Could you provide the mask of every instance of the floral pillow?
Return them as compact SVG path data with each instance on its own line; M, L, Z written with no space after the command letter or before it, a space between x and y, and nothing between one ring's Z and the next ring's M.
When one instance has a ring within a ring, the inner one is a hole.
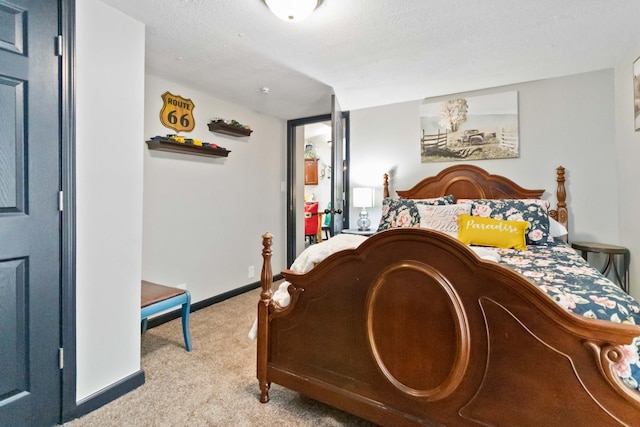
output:
M427 205L448 205L453 204L453 195L430 199L404 199L384 198L382 205L382 215L377 232L393 228L414 227L419 227L420 223L420 215L416 204Z
M550 239L548 210L549 202L545 200L533 199L477 199L473 200L465 199L460 199L456 203L472 203L472 209L471 215L491 218L500 220L519 221L528 221L529 227L526 236L526 243L529 245L546 245Z

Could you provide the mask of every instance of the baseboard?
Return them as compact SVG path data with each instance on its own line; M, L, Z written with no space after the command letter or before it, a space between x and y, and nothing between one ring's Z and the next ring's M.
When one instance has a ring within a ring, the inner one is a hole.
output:
M190 312L193 312L242 294L260 287L261 283L258 281L226 292L222 294L191 304L191 308ZM181 317L181 309L178 308L174 310L149 319L147 325L147 330L173 320L177 319ZM283 279L283 275L279 274L273 277L273 282Z
M140 370L132 374L87 397L78 402L75 409L71 414L67 414L63 422L67 422L73 419L81 417L109 403L122 396L139 387L145 383L145 376L144 371Z

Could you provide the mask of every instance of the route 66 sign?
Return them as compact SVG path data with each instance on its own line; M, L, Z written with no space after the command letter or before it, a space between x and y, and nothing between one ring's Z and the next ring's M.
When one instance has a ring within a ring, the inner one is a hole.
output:
M167 91L161 95L163 102L163 106L160 112L160 120L163 125L164 126L177 132L188 132L193 130L195 125L195 120L193 116L194 103L190 99L186 99L178 95L174 95Z

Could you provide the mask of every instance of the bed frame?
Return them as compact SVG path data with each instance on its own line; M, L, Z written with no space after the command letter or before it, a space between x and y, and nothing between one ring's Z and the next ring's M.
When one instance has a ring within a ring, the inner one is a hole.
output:
M291 303L284 309L272 300L271 250L273 235L263 234L262 292L258 306L257 369L261 402L268 402L270 383L275 383L378 424L387 426L464 425L548 426L585 425L638 425L640 421L640 394L621 383L613 369L622 354L622 346L640 334L640 327L584 318L565 311L523 276L498 264L482 260L460 242L441 233L423 229L394 229L375 234L355 249L333 254L304 276L286 270L281 273L290 284ZM453 166L398 195L408 198L424 198L452 194L459 198L540 198L543 190L525 190L507 178L491 175L476 166ZM567 226L563 168L558 168L557 218Z

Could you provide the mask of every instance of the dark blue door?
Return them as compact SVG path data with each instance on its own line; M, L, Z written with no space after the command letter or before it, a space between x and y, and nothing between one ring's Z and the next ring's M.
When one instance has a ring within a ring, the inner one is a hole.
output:
M61 406L61 373L59 365L60 330L60 214L58 206L58 194L60 186L60 61L56 49L59 20L59 0L0 0L0 370L0 426L49 426L59 422Z

